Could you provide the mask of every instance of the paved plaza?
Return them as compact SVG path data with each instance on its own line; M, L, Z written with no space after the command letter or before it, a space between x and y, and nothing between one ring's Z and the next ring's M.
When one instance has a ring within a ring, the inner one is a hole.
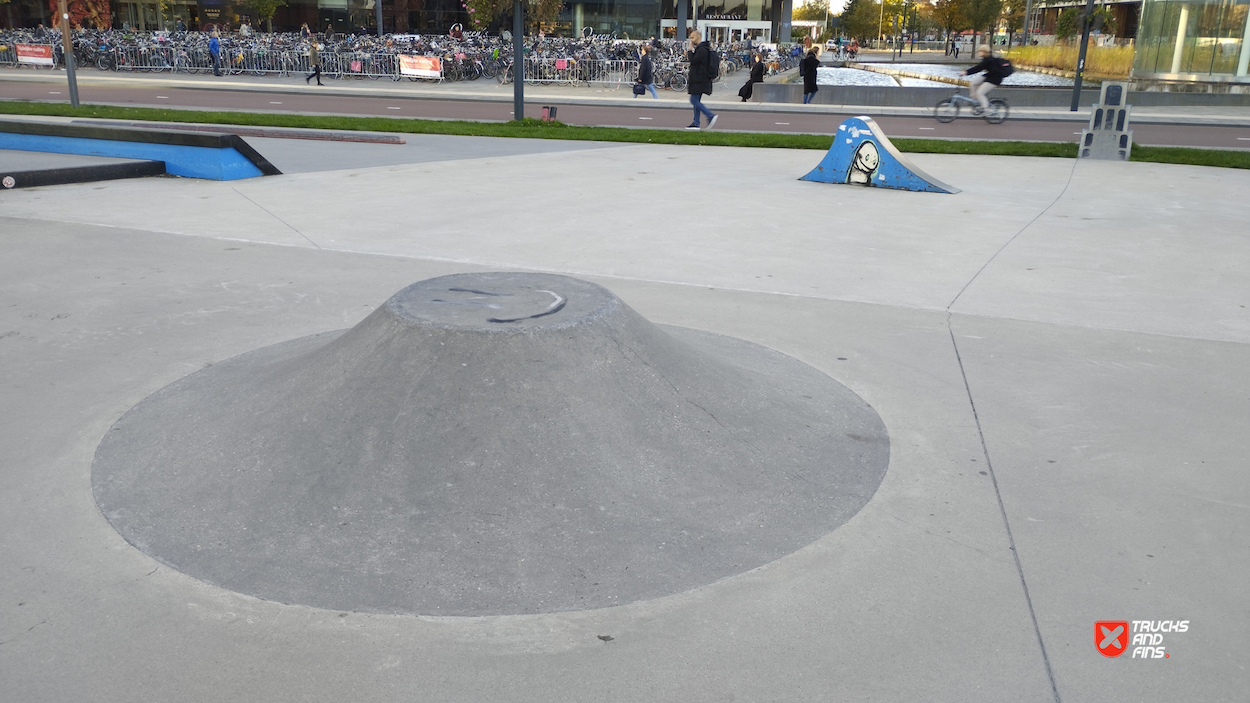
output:
M150 178L0 192L0 532L0 699L8 701L535 701L1241 701L1246 696L1250 517L1250 308L1246 170L993 156L910 155L918 167L963 191L944 195L799 182L821 157L815 151L406 136L404 145L247 138L285 175L229 182ZM123 414L158 390L210 365L280 342L354 326L404 286L435 276L484 271L554 272L597 282L652 322L738 338L782 352L841 382L876 410L889 436L888 470L874 496L846 523L792 554L704 586L613 607L544 614L466 617L337 611L257 599L192 578L146 555L119 535L95 504L91 464L101 441ZM1103 657L1094 638L1096 621L1188 621L1187 631L1160 635L1167 658Z

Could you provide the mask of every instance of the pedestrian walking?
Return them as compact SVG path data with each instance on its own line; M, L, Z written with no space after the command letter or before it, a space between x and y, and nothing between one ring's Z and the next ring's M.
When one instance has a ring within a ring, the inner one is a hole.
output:
M818 90L817 83L818 70L820 62L817 56L817 49L813 48L800 63L800 74L803 78L804 86L803 104L809 104Z
M321 86L325 85L321 81L321 72L319 55L318 50L318 44L315 40L310 43L309 54L309 64L312 71L306 78L306 85L314 76L317 80L317 85Z
M221 48L218 31L214 30L211 35L209 42L209 49L212 59L214 76L220 77L222 75L221 70Z
M654 82L654 72L653 63L650 54L650 48L646 43L640 46L640 54L638 72L638 83L643 86L645 92L649 90L654 99L658 99L658 94ZM645 93L636 90L634 98Z
M739 94L742 102L746 102L753 96L753 85L763 81L765 65L760 54L757 53L752 56L752 63L748 80L744 86L740 89Z
M688 59L689 66L688 91L690 102L693 108L693 123L687 127L688 131L701 129L701 115L708 117L707 129L713 129L717 120L717 115L702 104L702 95L712 95L713 78L710 67L711 48L709 43L702 40L702 34L697 30L690 33Z
M311 33L307 23L303 23L301 26L300 33L302 39L307 40L311 37Z

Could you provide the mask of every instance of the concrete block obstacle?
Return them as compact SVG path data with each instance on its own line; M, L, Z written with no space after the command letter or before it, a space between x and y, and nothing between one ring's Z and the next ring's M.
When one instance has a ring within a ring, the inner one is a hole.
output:
M455 274L419 282L400 291L353 328L284 342L217 363L156 392L124 415L100 442L91 471L95 499L106 518L132 545L175 569L218 586L270 600L350 611L471 616L569 611L618 605L688 590L760 566L803 547L838 527L866 505L883 479L890 455L888 432L874 410L845 386L804 363L759 345L705 332L653 325L601 286L565 276L517 273Z
M955 194L961 191L932 177L910 162L902 153L898 151L870 117L860 116L845 120L835 133L832 145L820 163L800 180L828 183L859 185L903 190Z
M216 180L233 180L268 175L280 175L280 171L238 135L155 129L141 129L75 124L0 120L0 149L111 157L163 162L169 175Z
M1125 103L1128 92L1128 84L1121 82L1107 82L1102 84L1100 101L1092 106L1089 127L1082 131L1079 153L1079 158L1127 161L1131 155L1133 133L1129 128L1131 106Z
M130 161L122 163L69 166L27 170L13 170L0 167L0 188L5 189L23 188L135 178L163 175L166 171L165 164L160 161Z

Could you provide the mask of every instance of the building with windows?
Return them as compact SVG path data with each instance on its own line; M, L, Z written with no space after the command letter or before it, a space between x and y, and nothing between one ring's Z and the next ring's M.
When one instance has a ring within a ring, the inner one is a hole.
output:
M1135 39L1139 28L1142 0L1108 0L1098 3L1098 7L1107 8L1115 23L1114 42L1123 44ZM1030 23L1031 33L1052 37L1056 34L1059 15L1066 10L1072 9L1078 12L1084 12L1087 3L1082 0L1060 0L1043 5L1039 2L1035 2Z
M1250 0L1145 0L1137 40L1132 76L1136 79L1153 79L1157 81L1215 84L1226 83L1228 88L1250 83Z
M295 31L304 23L319 33L331 26L336 33L377 32L376 2L381 2L383 31L422 34L445 34L456 24L470 30L470 17L461 0L289 0L276 10L272 22L275 31ZM676 35L677 0L601 0L593 2L565 1L556 20L541 27L548 36L603 35L635 39ZM236 30L245 23L261 31L261 19L246 0L86 0L108 5L113 27L147 30L171 29L179 19L192 30L212 25ZM789 20L792 0L688 0L686 17L691 28L697 26L711 41L739 41L749 39L767 43L789 35ZM12 0L16 24L33 27L37 23L50 24L45 0ZM486 29L492 34L511 27L511 17L501 17L497 25Z

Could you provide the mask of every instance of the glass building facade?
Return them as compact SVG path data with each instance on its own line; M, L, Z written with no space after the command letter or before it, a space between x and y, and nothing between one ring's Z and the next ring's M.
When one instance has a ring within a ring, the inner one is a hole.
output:
M1201 81L1250 82L1250 0L1209 0L1205 1L1145 0L1137 36L1133 77Z

